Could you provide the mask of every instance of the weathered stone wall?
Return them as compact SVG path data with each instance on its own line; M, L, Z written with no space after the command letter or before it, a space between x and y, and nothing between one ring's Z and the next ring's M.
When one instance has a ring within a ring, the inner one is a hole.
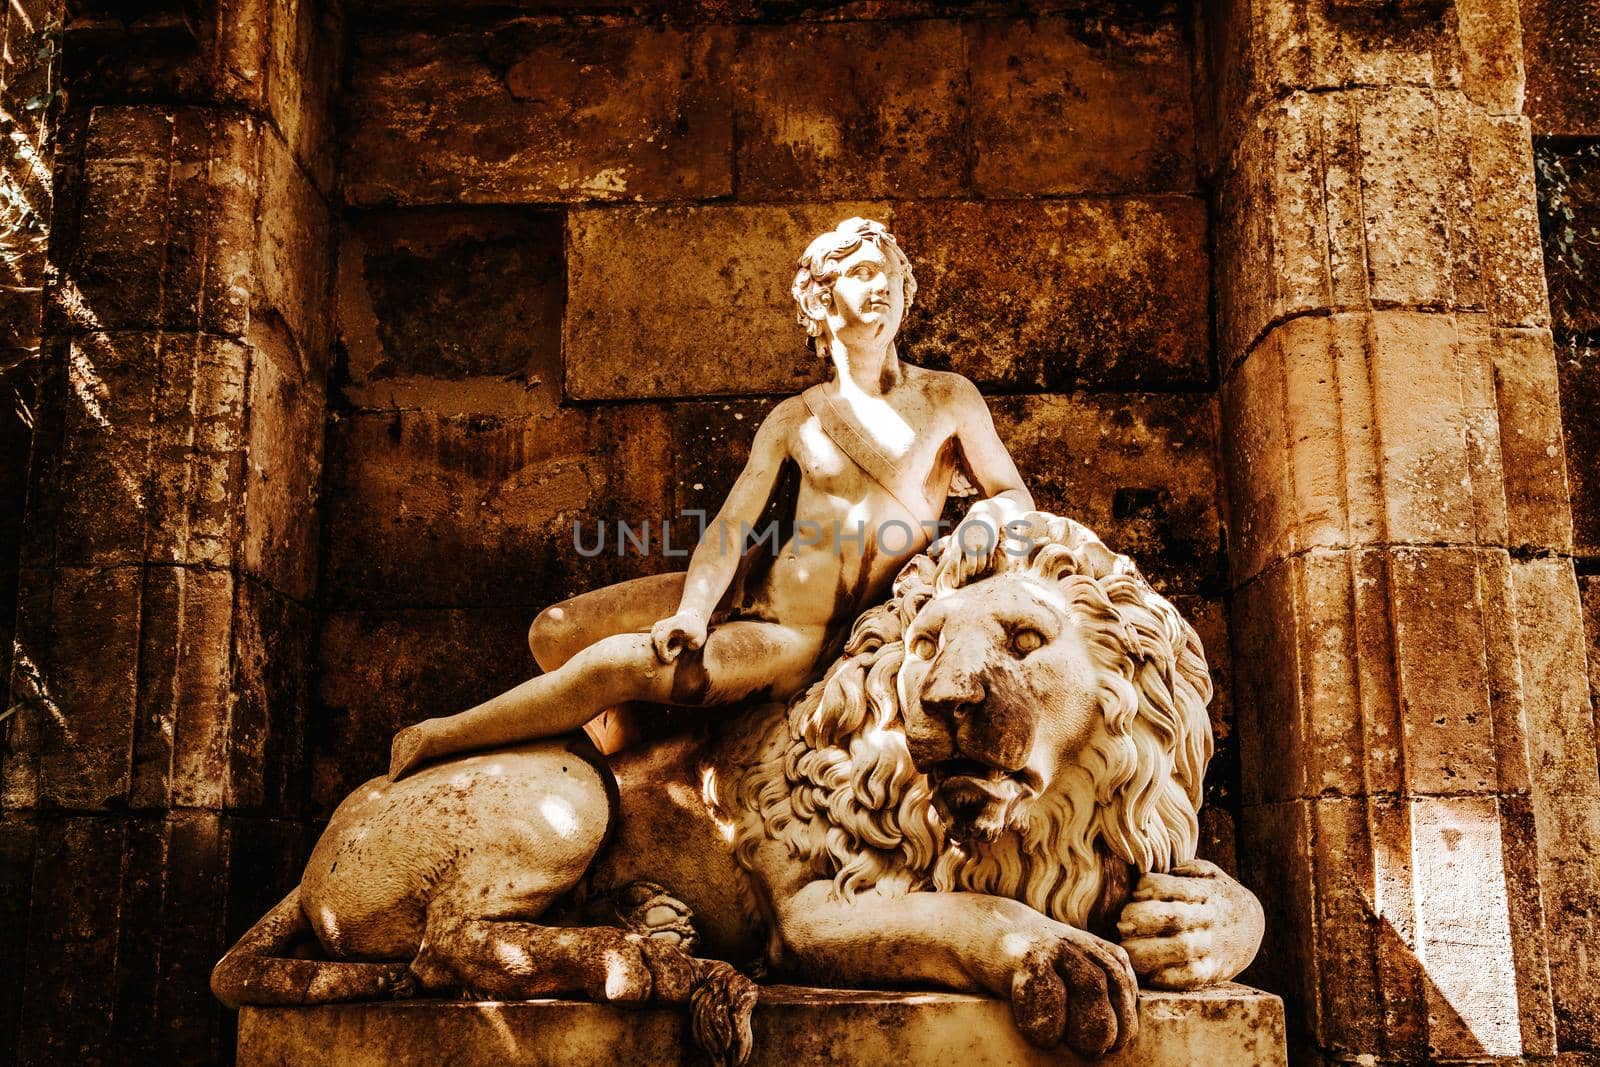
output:
M0 17L0 141L12 148L0 156L0 361L0 714L15 714L10 696L10 674L32 418L38 404L39 357L49 230L54 201L52 124L59 81L58 53L61 4L56 0L8 3ZM0 822L0 1058L8 1058L16 1043L31 865L31 837L12 837Z
M788 289L798 253L815 233L854 213L884 219L912 258L922 288L906 322L905 356L975 378L1041 505L1080 518L1137 559L1198 623L1220 680L1212 850L1231 864L1232 749L1218 508L1215 381L1209 339L1207 210L1196 171L1188 18L1164 4L1056 5L1025 18L977 4L674 6L670 17L569 17L475 15L451 4L367 2L351 13L338 308L340 353L328 439L319 742L313 759L316 802L325 808L384 764L391 732L412 720L472 705L532 671L524 631L539 607L601 583L684 566L681 558L577 554L571 524L658 522L720 503L766 410L824 373L795 324ZM693 537L680 522L675 550Z
M1574 560L1583 609L1591 708L1600 709L1600 3L1595 0L1522 0L1521 16L1528 87L1523 109L1532 126L1545 269L1560 390L1562 422L1571 489ZM1591 1003L1558 988L1557 1009L1564 1047L1600 1054L1600 1026ZM1564 898L1550 921L1554 937L1586 945L1591 957L1599 930L1592 896L1586 904ZM1578 885L1595 886L1588 873L1600 868L1600 820L1590 819L1582 832L1574 835L1561 863ZM1596 736L1593 717L1586 720L1590 738ZM1585 768L1591 778L1599 772L1592 762ZM1589 969L1586 980L1594 983L1596 971Z
M1546 275L1561 388L1561 407L1572 492L1575 558L1584 602L1593 696L1600 706L1600 3L1595 0L1522 0L1522 19L1529 88L1524 110L1532 122Z
M206 977L219 952L293 880L303 847L307 784L303 734L314 656L318 489L331 335L333 162L330 98L340 52L337 15L287 0L243 0L216 5L74 3L61 36L65 103L61 110L40 389L21 560L12 696L18 702L0 759L0 836L5 854L0 1059L22 1063L97 1062L214 1063L231 1057L231 1019L210 997Z

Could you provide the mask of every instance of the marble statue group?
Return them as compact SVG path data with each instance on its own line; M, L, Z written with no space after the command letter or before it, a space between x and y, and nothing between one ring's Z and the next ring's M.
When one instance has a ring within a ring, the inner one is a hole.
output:
M1262 937L1262 909L1248 890L1196 854L1203 778L1212 750L1209 672L1195 631L1125 558L1073 519L1038 511L976 388L964 378L902 361L895 338L917 290L910 262L882 224L853 217L815 239L801 257L793 288L799 322L832 375L775 407L756 432L747 463L683 571L593 591L543 611L529 633L539 675L469 710L406 727L393 740L390 773L360 786L336 809L297 886L229 951L213 973L212 988L227 1004L302 1004L440 994L507 1000L554 996L687 1005L696 1042L721 1063L749 1055L759 975L827 986L922 986L987 993L1009 1001L1017 1028L1032 1042L1098 1056L1125 1046L1138 1032L1138 988L1189 989L1230 979L1251 962ZM775 503L784 520L776 543L749 544L748 530ZM949 534L938 522L950 499L976 496ZM661 727L662 705L704 710Z

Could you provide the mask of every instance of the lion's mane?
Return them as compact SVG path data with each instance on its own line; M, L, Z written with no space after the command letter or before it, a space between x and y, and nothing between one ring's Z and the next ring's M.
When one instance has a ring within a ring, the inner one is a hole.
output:
M911 561L896 579L891 598L858 618L841 655L772 729L787 729L787 744L770 737L769 757L753 766L737 787L736 854L749 867L762 840L778 840L847 897L861 891L968 890L1016 898L1061 921L1084 929L1117 865L1158 872L1195 857L1204 770L1213 749L1207 712L1212 687L1198 636L1169 602L1149 588L1129 558L1113 553L1087 529L1069 519L1038 513L1030 549L1023 554L999 545L987 557L961 553L947 538ZM911 760L902 726L897 678L904 656L903 634L928 601L966 585L1004 572L1059 583L1096 664L1104 723L1076 766L1063 771L1042 796L1034 798L1017 833L1005 833L992 843L957 844L946 838L928 784Z

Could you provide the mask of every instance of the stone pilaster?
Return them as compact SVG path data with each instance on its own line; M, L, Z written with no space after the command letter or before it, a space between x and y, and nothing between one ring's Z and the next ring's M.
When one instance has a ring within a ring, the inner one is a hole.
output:
M339 28L317 5L261 0L199 5L73 5L59 36L67 94L54 173L57 205L21 563L12 694L18 703L0 760L0 837L7 839L5 881L19 896L3 916L5 941L25 941L25 968L0 1057L22 1063L110 1062L133 1056L177 1063L215 1063L231 1049L230 1021L209 996L204 975L228 941L296 871L306 794L303 716L314 632L316 525L332 284L331 148L326 117Z
M1390 3L1349 0L1218 0L1206 9L1218 352L1233 594L1234 667L1244 789L1240 852L1245 877L1269 904L1269 937L1257 978L1288 996L1300 1044L1330 1058L1373 1056L1380 1062L1531 1056L1595 1047L1600 933L1591 905L1600 889L1591 857L1600 822L1594 723L1589 704L1557 390L1537 226L1516 5L1508 0Z

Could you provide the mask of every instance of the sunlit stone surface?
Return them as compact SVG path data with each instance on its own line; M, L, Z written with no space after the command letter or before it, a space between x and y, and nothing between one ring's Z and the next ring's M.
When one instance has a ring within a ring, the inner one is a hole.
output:
M1194 1064L1253 1067L1286 1063L1282 1006L1278 998L1237 984L1189 993L1142 993L1141 1034L1133 1046L1102 1060L1084 1061L1063 1050L1040 1051L1019 1037L1004 1002L976 996L925 992L861 992L778 986L765 988L754 1018L756 1044L750 1066L797 1067L809 1064L990 1067L1096 1063L1104 1067L1189 1067ZM668 1008L633 1010L576 1001L505 1003L413 1001L294 1009L245 1008L240 1015L239 1067L268 1067L283 1064L359 1067L439 1063L444 1049L455 1067L503 1067L507 1064L703 1063L688 1039L685 1014Z

